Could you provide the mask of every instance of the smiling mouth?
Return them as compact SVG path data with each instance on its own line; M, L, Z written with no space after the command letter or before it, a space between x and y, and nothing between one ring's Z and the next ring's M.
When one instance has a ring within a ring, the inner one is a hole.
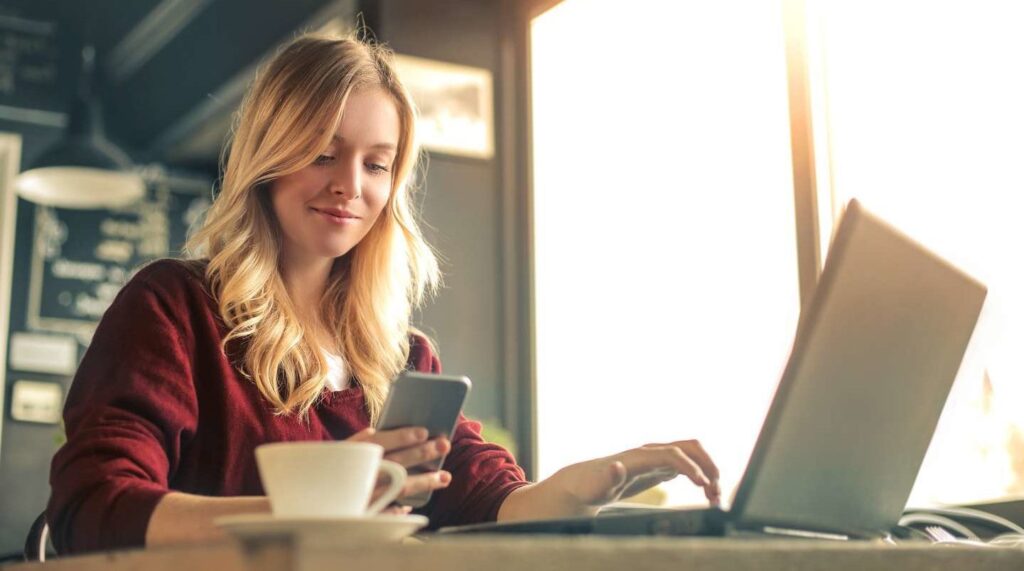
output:
M359 217L349 214L340 214L315 208L310 209L326 218L328 221L336 223L351 223L359 220Z

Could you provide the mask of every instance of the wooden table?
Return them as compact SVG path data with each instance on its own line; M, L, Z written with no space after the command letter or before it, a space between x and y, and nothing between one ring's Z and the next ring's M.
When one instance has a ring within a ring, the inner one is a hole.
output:
M243 544L234 542L147 550L115 552L66 558L51 561L2 566L3 571L51 570L56 571L313 571L328 570L518 571L593 570L599 571L698 570L871 570L875 569L926 570L1024 571L1024 548L997 548L869 543L850 543L823 541L672 538L629 538L505 536L442 537L428 542L370 546L325 545L301 548L285 539Z

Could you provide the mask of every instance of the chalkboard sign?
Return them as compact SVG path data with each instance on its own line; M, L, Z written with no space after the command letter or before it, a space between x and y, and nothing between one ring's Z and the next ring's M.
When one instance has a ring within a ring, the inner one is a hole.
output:
M149 185L144 199L125 207L103 210L76 210L36 206L33 225L26 325L30 330L69 333L74 334L85 343L90 338L99 320L118 292L138 268L149 260L179 255L190 228L197 224L210 204L208 193L196 192L204 186L193 184L184 191L166 180Z
M59 75L59 51L53 23L30 20L0 13L0 104L37 109L59 109L62 103L57 86Z

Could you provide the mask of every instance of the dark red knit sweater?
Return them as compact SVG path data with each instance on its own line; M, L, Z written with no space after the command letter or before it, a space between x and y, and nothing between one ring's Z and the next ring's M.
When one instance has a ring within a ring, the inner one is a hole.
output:
M197 266L166 259L143 268L122 290L104 316L76 374L64 410L68 441L53 458L50 480L52 491L47 513L55 546L64 553L142 546L151 512L163 496L171 490L211 496L263 495L252 451L265 442L344 439L369 425L363 394L357 383L347 390L327 393L304 422L293 416L275 416L252 382L244 379L220 349L226 330ZM443 467L454 475L449 488L437 492L421 512L431 518L431 527L493 520L506 495L526 482L523 473L507 450L480 439L480 425L461 418L452 439L452 450ZM408 366L418 371L440 372L440 362L422 338L414 338ZM238 352L229 346L229 356L237 362Z

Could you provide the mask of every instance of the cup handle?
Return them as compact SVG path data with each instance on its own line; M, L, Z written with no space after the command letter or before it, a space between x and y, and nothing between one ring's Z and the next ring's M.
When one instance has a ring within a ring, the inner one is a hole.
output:
M407 477L407 473L404 467L397 463L387 460L381 460L380 471L388 474L390 481L389 486L381 495L378 499L366 508L366 515L376 515L384 509L393 501L398 497L401 492Z

